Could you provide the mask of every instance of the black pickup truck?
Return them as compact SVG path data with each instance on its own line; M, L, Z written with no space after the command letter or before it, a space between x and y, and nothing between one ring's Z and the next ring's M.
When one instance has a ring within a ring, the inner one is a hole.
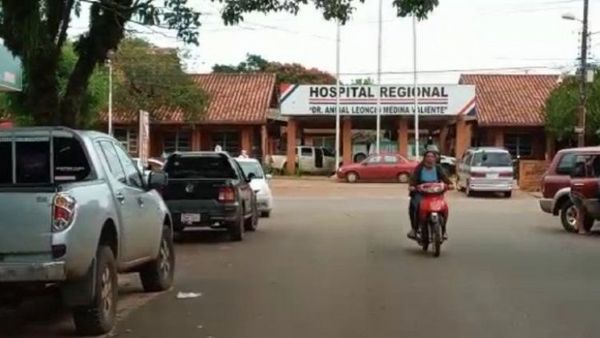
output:
M250 179L245 176L238 163L226 153L216 152L187 152L185 153L175 153L168 157L164 167L168 177L168 183L162 192L162 196L171 212L175 231L181 232L187 227L199 227L222 228L227 229L233 241L243 241L244 232L256 230L258 223L258 217L256 197L249 184Z

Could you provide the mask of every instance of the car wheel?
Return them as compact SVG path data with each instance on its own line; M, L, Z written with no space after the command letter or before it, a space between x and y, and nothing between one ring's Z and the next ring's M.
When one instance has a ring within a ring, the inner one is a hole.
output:
M261 213L261 217L265 218L269 218L271 215L271 211L264 211L262 212Z
M510 192L504 192L503 195L505 198L511 198L512 196L512 191L508 191Z
M251 217L245 220L244 225L244 230L247 231L256 231L256 230L258 226L258 213L255 206L254 206L253 211L253 212Z
M244 221L243 212L242 214L238 216L238 219L230 224L229 225L228 229L231 241L242 241L244 237Z
M155 261L151 262L140 271L140 278L145 292L158 292L167 290L173 285L175 262L175 252L173 242L173 235L170 228L168 226L164 226L160 246L159 254Z
M346 174L346 181L349 183L355 183L357 182L359 178L357 173L355 172L350 172Z
M100 335L109 332L113 327L115 322L118 297L118 280L116 263L112 250L107 246L100 246L97 251L96 258L96 265L94 295L90 304L86 306L77 307L73 309L73 317L77 332L81 335Z
M401 173L397 175L397 179L399 183L407 183L409 180L409 174L405 173Z
M568 232L573 233L577 233L577 210L576 208L570 199L568 199L561 205L560 214L561 223L564 229Z

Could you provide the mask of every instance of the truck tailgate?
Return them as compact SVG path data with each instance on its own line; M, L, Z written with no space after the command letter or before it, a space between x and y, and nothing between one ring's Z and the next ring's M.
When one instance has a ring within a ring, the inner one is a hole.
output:
M51 252L51 243L52 201L55 192L0 192L0 256L9 256L14 254L23 255L33 255L47 253Z
M220 188L228 184L228 180L224 179L169 179L168 185L163 192L163 197L165 201L174 200L217 200L218 198Z

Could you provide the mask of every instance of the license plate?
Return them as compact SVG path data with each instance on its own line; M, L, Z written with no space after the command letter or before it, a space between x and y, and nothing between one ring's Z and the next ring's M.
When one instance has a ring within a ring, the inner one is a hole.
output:
M499 176L499 174L497 173L488 173L487 176L487 178L493 179L497 179Z
M184 213L186 214L181 214L181 222L185 224L190 224L197 223L201 221L201 216L200 214L196 214Z

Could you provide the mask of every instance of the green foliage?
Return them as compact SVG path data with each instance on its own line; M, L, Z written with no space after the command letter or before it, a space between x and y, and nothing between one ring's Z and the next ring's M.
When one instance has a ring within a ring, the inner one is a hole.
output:
M193 81L191 77L183 71L177 51L173 49L158 49L142 39L126 39L122 43L114 61L116 83L115 87L115 106L118 111L135 111L143 109L152 113L162 108L169 108L180 109L187 113L186 118L190 120L198 118L204 111L208 98Z
M213 66L213 72L238 73L265 72L277 74L277 84L283 83L302 84L335 84L336 80L334 76L324 71L314 68L307 68L297 63L285 64L268 61L258 55L248 54L246 60L237 65L217 65Z
M553 91L547 101L544 109L545 113L545 127L548 132L559 141L563 141L568 140L575 136L575 128L577 124L577 118L580 102L579 78L572 77L568 77ZM600 140L600 72L596 72L595 80L592 84L588 85L586 107L587 111L586 118L586 136L595 140Z
M125 35L125 29L131 24L162 27L175 30L183 42L197 44L200 12L191 6L192 1L184 0L1 0L0 5L0 37L11 52L22 59L24 70L28 77L29 84L24 92L23 104L36 124L62 124L74 127L81 126L87 107L99 104L95 99L96 95L89 95L88 86L92 86L91 93L97 93L102 86L95 86L93 77L99 66L104 65L109 50L117 50ZM273 12L284 11L296 14L302 5L310 4L308 0L211 0L223 4L222 18L226 24L234 24L243 21L243 14L251 12ZM65 82L58 76L62 52L67 39L67 31L73 17L79 17L84 10L89 10L88 31L80 36L75 45L76 61ZM337 19L344 23L350 18L355 8L356 0L335 1L329 0L312 0L311 4L322 12L326 19ZM438 0L393 0L399 16L415 15L422 19L438 5ZM301 65L280 65L273 70L281 74L279 81L327 83L326 77L315 70L310 70L308 74L298 75ZM174 96L183 107L190 102L185 86L174 90L178 94Z

